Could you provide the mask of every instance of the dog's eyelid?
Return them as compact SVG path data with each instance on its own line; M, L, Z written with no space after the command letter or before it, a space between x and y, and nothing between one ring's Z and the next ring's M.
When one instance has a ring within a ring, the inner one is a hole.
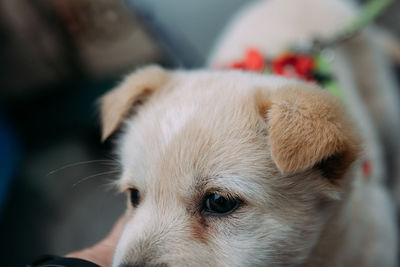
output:
M140 191L138 187L135 185L129 184L131 185L121 185L119 188L120 192L123 193L128 193L132 190L138 190Z
M120 193L128 193L130 188L131 187L119 186L119 189Z
M220 195L225 198L231 200L239 199L243 199L241 195L230 193L231 192L221 191L212 190L210 191L206 191L208 192L204 195L206 196L214 194L219 195Z
M213 194L217 194L222 196L228 199L239 199L245 202L246 198L244 195L224 188L220 188L213 187L209 188L206 188L208 189L204 190L203 196L205 196Z

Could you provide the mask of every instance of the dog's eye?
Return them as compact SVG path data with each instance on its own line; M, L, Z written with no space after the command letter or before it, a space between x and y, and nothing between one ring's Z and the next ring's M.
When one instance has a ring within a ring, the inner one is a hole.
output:
M203 209L202 213L205 214L209 214L217 216L222 216L227 215L231 213L237 209L242 202L241 200L237 199L230 199L218 194L208 194L204 199Z
M131 188L130 190L129 188L130 201L133 207L135 207L139 204L140 198L140 193L137 189L133 188Z

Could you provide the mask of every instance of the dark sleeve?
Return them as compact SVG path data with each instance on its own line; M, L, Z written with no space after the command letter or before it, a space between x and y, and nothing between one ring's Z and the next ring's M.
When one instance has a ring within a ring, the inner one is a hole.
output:
M91 262L84 260L76 258L71 258L54 256L50 255L46 255L39 258L33 262L29 264L26 265L26 267L51 267L49 266L55 267L53 266L62 267L100 267L100 266Z

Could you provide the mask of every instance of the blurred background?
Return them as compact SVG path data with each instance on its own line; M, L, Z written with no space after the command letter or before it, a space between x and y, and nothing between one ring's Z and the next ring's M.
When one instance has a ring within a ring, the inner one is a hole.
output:
M182 67L189 68L202 67L216 38L231 15L242 5L250 0L201 1L167 0L0 0L0 208L1 266L22 266L43 253L61 255L90 245L102 238L125 208L125 199L110 187L110 182L118 176L118 169L113 158L111 141L101 144L100 139L100 126L97 114L96 99L115 85L123 75L140 66L153 62L171 68ZM377 22L400 37L400 5L398 0Z

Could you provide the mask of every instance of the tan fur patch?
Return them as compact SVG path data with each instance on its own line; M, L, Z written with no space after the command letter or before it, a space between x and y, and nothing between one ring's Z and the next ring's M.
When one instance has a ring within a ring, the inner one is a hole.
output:
M270 94L269 94L261 89L255 92L255 98L256 106L258 109L258 110L262 117L266 118L268 110L270 109L272 105L271 98Z
M129 76L116 88L105 95L100 99L101 109L102 133L102 141L106 140L118 127L124 118L126 117L133 106L143 100L166 82L168 77L167 72L157 66L150 66L140 70Z
M329 161L329 166L338 163L344 173L347 168L356 158L358 150L358 144L351 126L344 111L344 107L333 97L316 86L303 83L294 88L292 87L282 88L272 93L269 100L260 101L260 95L257 101L263 116L267 113L267 117L270 147L273 158L277 166L282 173L292 173L305 170L324 160ZM265 108L271 106L266 113ZM336 159L334 162L328 159ZM337 169L338 165L333 168ZM339 155L341 157L333 157Z
M207 243L208 239L207 232L208 225L204 217L200 216L194 216L190 225L191 227L191 232L193 237L203 243Z

